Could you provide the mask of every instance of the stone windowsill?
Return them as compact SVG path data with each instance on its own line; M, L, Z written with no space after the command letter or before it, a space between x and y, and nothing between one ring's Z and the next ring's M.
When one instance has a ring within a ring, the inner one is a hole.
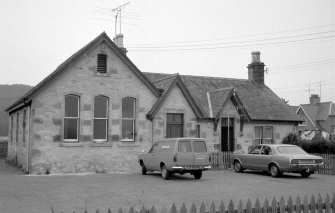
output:
M118 147L138 147L141 145L137 142L131 141L121 141L119 142L118 143Z
M113 145L113 143L111 142L90 142L89 145L91 147L112 147Z
M83 147L84 145L84 143L82 142L61 142L60 145L62 147Z
M109 77L110 75L110 73L102 73L96 72L92 75L100 77Z

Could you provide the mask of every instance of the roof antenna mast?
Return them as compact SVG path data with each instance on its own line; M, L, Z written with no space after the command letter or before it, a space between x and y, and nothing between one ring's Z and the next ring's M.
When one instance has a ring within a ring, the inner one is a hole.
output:
M118 33L121 33L121 13L122 9L124 9L126 5L130 3L131 2L128 2L120 6L113 9L112 8L112 12L116 12L115 21L115 36L117 33L117 23L119 17L119 30L120 32Z

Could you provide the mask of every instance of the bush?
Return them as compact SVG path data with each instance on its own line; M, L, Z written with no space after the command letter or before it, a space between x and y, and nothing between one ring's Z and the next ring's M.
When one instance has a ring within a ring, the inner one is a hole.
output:
M329 140L323 138L320 134L316 134L316 136L311 140L302 140L298 135L294 133L291 133L283 139L282 143L285 144L291 144L299 146L307 152L310 153L324 153L335 154L335 139Z

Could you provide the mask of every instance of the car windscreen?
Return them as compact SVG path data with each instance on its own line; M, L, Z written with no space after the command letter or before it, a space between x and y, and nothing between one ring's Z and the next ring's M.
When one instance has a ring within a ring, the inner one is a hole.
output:
M160 142L158 146L158 151L161 152L166 152L171 153L173 152L175 143L169 142Z
M207 152L207 150L206 146L205 141L193 141L193 144L194 152Z
M307 154L302 148L294 146L279 146L281 147L277 147L278 152L282 154Z
M178 152L192 152L191 147L191 141L179 141L178 148Z

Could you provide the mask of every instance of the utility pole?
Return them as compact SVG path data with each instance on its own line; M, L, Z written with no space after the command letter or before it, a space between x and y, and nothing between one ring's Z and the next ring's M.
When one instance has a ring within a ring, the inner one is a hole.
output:
M112 8L112 12L116 12L115 21L115 36L117 33L117 21L118 21L117 19L119 18L119 33L121 33L121 12L125 7L126 5L130 3L131 2L128 2L120 6L113 9Z

